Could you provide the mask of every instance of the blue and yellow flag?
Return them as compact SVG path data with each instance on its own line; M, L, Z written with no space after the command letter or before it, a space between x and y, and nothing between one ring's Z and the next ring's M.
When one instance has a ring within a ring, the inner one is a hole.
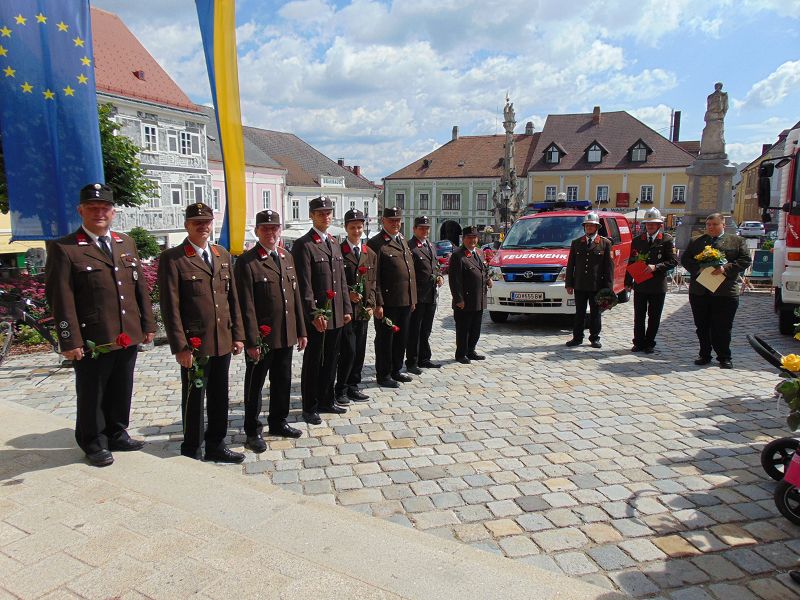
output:
M54 239L75 230L81 221L76 211L80 189L90 183L104 181L98 118L88 0L1 0L0 5L0 130L7 179L13 238L17 240Z
M243 252L246 218L246 194L243 138L240 107L235 27L235 0L196 0L198 14L211 90L219 132L226 187L226 211L219 243L228 248L232 254L239 255Z

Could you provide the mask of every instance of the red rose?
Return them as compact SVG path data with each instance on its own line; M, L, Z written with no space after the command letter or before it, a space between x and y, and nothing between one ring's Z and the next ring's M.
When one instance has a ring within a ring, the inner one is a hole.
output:
M193 337L189 339L189 343L193 349L197 349L201 346L202 342L200 338L198 337Z
M272 330L270 326L266 325L262 325L258 328L262 336L268 336L271 332Z
M358 270L359 274L363 275L367 273L368 269L369 268L365 265L362 265L358 267Z
M336 293L336 292L332 290L328 290L326 293L326 295L329 300L331 300L335 297Z
M396 325L393 325L392 327L392 331L395 333L399 332L400 331L400 327Z
M125 333L120 333L117 337L114 343L124 349L131 345L131 340L130 336Z

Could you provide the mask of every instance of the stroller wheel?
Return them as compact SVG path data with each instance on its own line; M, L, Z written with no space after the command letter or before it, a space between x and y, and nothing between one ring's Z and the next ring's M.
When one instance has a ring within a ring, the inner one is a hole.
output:
M795 452L800 446L800 440L794 438L787 437L774 440L765 446L761 454L761 464L768 476L777 481L783 479L784 473Z
M800 490L788 482L782 481L777 484L774 494L774 498L777 508L783 516L796 525L800 525Z

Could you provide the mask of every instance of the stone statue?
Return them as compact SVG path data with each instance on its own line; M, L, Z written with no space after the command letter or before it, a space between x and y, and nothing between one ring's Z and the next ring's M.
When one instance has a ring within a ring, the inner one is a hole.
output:
M700 156L702 157L710 155L714 157L725 158L724 123L724 118L728 109L728 94L722 91L723 83L716 83L714 92L707 97L707 108L704 119L706 124L703 130L701 139Z
M516 122L515 119L515 113L513 103L510 102L507 96L506 103L504 110L504 123L503 123L506 133L513 133Z

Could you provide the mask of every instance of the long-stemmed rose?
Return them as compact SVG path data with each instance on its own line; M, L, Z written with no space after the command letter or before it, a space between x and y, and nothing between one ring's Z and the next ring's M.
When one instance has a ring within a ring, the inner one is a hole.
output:
M332 290L326 290L326 301L323 307L316 307L312 313L312 316L315 320L320 317L322 317L327 320L331 320L333 312L332 303L336 295L336 292ZM322 353L324 353L325 334L327 330L327 325L325 330L323 330Z
M256 363L260 362L270 350L270 348L267 342L272 330L269 325L261 325L259 328L259 336L258 347L260 351L258 359L251 359L248 354L247 358L248 361Z
M365 265L360 265L357 270L357 275L355 284L349 289L353 292L357 294L361 297L358 303L357 318L360 320L365 320L371 318L371 310L365 306L366 278L368 271L368 267Z
M100 354L110 353L115 345L122 349L126 349L131 345L132 341L129 335L123 332L118 335L114 342L105 344L97 344L91 340L87 340L86 344L91 353L91 358L94 359L98 358Z
M188 375L191 386L198 388L204 387L205 372L203 367L208 363L210 357L200 355L199 349L202 344L201 338L197 337L191 337L188 341L192 349L192 363L188 371Z

